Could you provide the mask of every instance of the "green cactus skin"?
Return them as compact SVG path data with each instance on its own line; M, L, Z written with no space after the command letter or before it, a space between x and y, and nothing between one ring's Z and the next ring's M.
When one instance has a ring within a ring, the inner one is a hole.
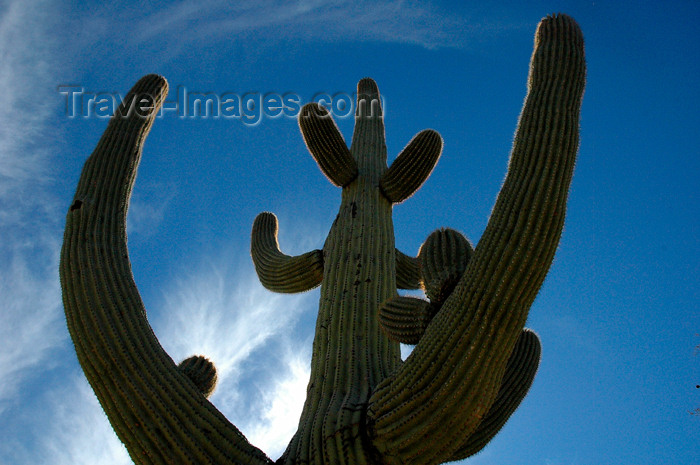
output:
M538 27L531 64L527 97L520 118L506 177L485 231L459 283L428 327L420 342L402 366L379 384L370 398L368 412L369 438L386 464L439 463L452 459L456 446L474 433L496 398L508 359L523 328L530 307L552 262L563 227L566 205L578 144L578 121L585 80L585 63L582 34L575 22L564 14L545 18Z
M380 326L379 305L397 297L397 287L416 288L423 279L420 260L395 250L391 206L411 195L427 178L441 151L441 141L434 131L421 132L387 168L383 121L375 82L364 78L358 85L358 111L352 143L348 150L333 122L309 106L299 122L308 147L326 176L343 190L340 210L322 250L292 258L279 252L275 217L267 212L256 224L250 248L258 271L269 289L296 293L322 283L308 394L298 428L279 464L428 465L464 458L480 450L496 434L527 393L537 369L540 347L535 333L523 329L527 314L553 259L563 227L567 198L578 145L578 120L585 79L583 39L577 24L564 14L546 17L538 26L530 70L528 93L518 126L506 178L485 231L452 292L439 303L410 356L401 362L398 342L389 339ZM207 400L201 389L163 350L150 327L131 272L126 240L126 214L144 139L167 92L165 79L151 74L141 79L127 95L84 168L66 222L60 273L67 324L82 368L115 430L135 464L272 464L271 460L252 444Z
M251 253L257 274L263 286L270 290L281 293L293 293L306 291L315 288L320 284L323 277L323 254L319 249L294 257L283 254L279 249L277 240L278 226L276 217L270 213L259 214L253 226L251 245Z
M177 366L159 344L147 320L145 310L132 276L126 242L126 213L144 139L167 92L167 83L161 76L150 75L141 79L127 95L84 167L73 202L68 211L60 264L60 273L67 324L81 365L114 429L136 464L194 464L213 463L270 464L271 460L261 451L248 443L244 436L215 408Z
M401 203L418 190L431 173L440 155L442 148L442 139L438 133L432 130L424 130L414 137L399 155L380 179L380 189L385 197L393 203Z
M460 232L447 228L443 228L430 234L419 251L420 268L422 280L422 286L428 298L433 302L437 302L441 305L444 300L449 296L463 274L470 259L473 254L473 249L470 243Z
M520 404L527 393L533 381L538 368L541 350L539 339L535 333L527 329L522 331L510 356L506 366L505 373L495 400L477 428L451 457L450 461L464 459L482 450L487 444L505 424L507 420Z
M421 247L417 259L419 279L430 302L414 297L396 296L382 303L379 309L379 321L388 338L401 343L414 345L419 342L432 318L437 314L446 298L451 294L464 272L473 252L471 244L460 232L447 228L442 228L431 233Z
M216 369L213 363L205 357L197 355L198 356L192 356L182 361L178 366L182 373L190 379L196 386L201 393L207 398L211 396L215 389L217 381L217 374Z
M428 325L439 309L430 302L419 298L406 296L397 296L383 302L379 308L379 321L382 328L390 339L397 342L405 344L413 345L417 344L424 333Z
M344 187L355 179L358 174L358 165L350 153L340 132L328 112L324 107L313 104L307 104L302 109L299 121L300 127L306 141L309 150L323 172L333 184L339 187Z
M409 256L396 249L396 278L397 288L400 289L414 290L420 288L422 278L420 268L420 262L417 258Z
M161 76L150 75L141 79L128 94L84 167L73 202L68 212L60 266L60 273L67 324L80 362L89 381L118 436L126 446L132 460L138 464L187 464L220 463L269 464L270 460L263 452L249 444L245 438L202 394L177 366L158 343L146 319L146 313L131 274L126 241L126 212L144 139L167 92L167 84Z
M379 304L396 295L396 258L393 233L392 202L378 188L388 172L395 184L410 186L399 191L404 195L420 186L425 179L426 170L421 163L412 164L420 169L406 169L393 173L388 170L382 111L376 84L370 79L362 79L358 85L358 110L353 138L349 152L357 166L357 177L343 188L340 210L323 246L324 270L316 331L313 347L310 383L298 430L282 459L281 463L343 463L363 464L374 463L366 443L365 428L367 403L375 386L393 372L401 362L399 345L389 340L382 331L377 317ZM437 161L442 147L441 140L433 131L426 131L414 139L398 157L404 160L411 158ZM311 152L324 143L311 138L328 136L323 132L305 129L327 119L310 119L303 112L300 117L300 127ZM331 140L343 140L335 125L324 124L324 128L336 131ZM314 115L322 111L308 112Z

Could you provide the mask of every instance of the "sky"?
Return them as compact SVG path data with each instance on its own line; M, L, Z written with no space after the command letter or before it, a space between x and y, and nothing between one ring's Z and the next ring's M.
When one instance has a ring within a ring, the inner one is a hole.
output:
M0 465L119 465L131 463L81 372L65 323L57 272L64 222L82 166L104 130L111 107L143 74L158 73L170 81L169 110L156 120L145 147L128 217L129 250L134 276L156 335L174 361L202 353L215 362L221 379L211 401L256 445L276 459L293 435L304 399L319 292L280 296L261 288L249 255L250 229L257 213L270 210L279 217L281 250L292 255L321 247L340 203L340 191L326 180L305 148L293 112L205 113L183 108L192 94L235 95L245 102L272 95L306 102L328 95L346 142L352 137L353 119L342 114L361 77L374 77L382 93L389 160L421 129L433 128L443 136L444 150L436 169L418 193L393 209L397 247L413 256L429 233L440 227L456 228L477 243L502 183L522 102L536 25L547 13L564 12L576 18L585 35L588 76L581 117L580 150L569 199L565 229L552 268L530 312L527 325L539 334L543 347L540 368L528 396L497 437L479 454L461 463L478 465L697 464L700 423L700 356L698 178L700 171L700 4L694 1L501 1L497 2L329 1L153 2L79 2L11 0L0 3L0 228Z

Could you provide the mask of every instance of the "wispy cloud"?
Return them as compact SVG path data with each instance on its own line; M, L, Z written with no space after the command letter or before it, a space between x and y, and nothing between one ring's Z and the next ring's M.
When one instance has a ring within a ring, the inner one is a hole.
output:
M37 365L46 368L53 348L65 341L64 324L61 317L60 304L60 293L53 266L47 264L32 270L25 257L15 255L9 263L4 263L0 278L0 293L3 297L3 317L0 326L0 340L3 346L0 355L0 415L13 402L26 379L36 378L41 371L36 369ZM55 257L48 256L48 264L55 264Z
M22 224L27 221L27 212L35 211L42 206L41 188L48 178L48 156L47 143L53 135L46 126L52 107L46 104L52 96L51 68L54 60L52 46L47 31L51 8L42 2L31 2L15 1L5 4L0 15L0 48L2 52L3 65L0 69L0 106L3 110L0 114L0 210L0 222L3 226Z
M0 294L3 298L2 323L0 327L0 380L0 413L9 404L22 385L38 373L34 368L47 362L53 348L65 341L66 334L61 319L57 266L58 259L57 218L50 213L56 202L48 191L50 156L48 149L53 136L48 124L52 107L46 104L52 95L51 68L54 63L52 44L48 31L51 27L51 6L41 2L14 1L4 4L0 16L0 46L4 63L0 70L0 106L3 110L0 114L0 236L4 239L0 243Z
M294 322L303 308L304 301L308 299L307 294L288 296L271 293L260 286L253 269L246 269L249 273L228 271L227 267L210 264L208 268L199 272L189 273L176 279L172 288L164 291L163 307L153 325L165 349L176 359L183 359L193 354L204 354L215 362L222 381L236 372L241 362L269 338Z
M286 371L277 374L272 378L273 382L260 391L261 400L260 418L247 427L249 440L275 460L284 452L287 445L296 431L303 407L310 375L310 345L296 350L287 350L282 357L282 365L286 366ZM290 343L288 348L294 348Z
M139 185L130 201L127 222L127 229L130 237L137 235L144 237L150 237L157 234L158 228L164 218L171 201L176 194L176 188L174 183L160 182L153 182L149 185Z
M48 393L46 400L46 409L41 415L46 421L37 438L37 443L29 451L25 446L21 463L50 463L54 465L91 465L95 464L128 465L133 463L129 457L126 449L116 436L94 394L81 372L73 376L58 388Z
M198 271L186 273L175 280L172 288L165 291L163 305L153 325L162 344L174 360L179 361L191 355L198 354L208 357L217 366L218 380L217 388L211 400L253 443L271 455L281 454L294 433L305 397L310 365L310 343L307 333L296 336L292 330L304 311L316 306L317 293L294 295L273 294L261 287L250 264L237 267L239 271L231 271L231 267L210 263Z
M427 48L456 47L464 46L472 36L506 27L501 24L493 24L483 21L472 21L427 2L398 0L372 1L322 1L318 0L243 2L230 3L213 0L194 6L186 2L181 2L143 18L141 27L134 28L140 33L132 37L137 42L167 38L172 48L171 39L175 38L180 46L193 41L230 38L238 34L248 34L253 31L270 31L265 36L268 40L277 41L292 38L297 41L312 40L319 41L371 41L412 44Z

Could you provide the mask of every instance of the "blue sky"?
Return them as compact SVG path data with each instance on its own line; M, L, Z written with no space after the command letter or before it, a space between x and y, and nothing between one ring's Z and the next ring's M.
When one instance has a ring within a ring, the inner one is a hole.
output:
M414 255L427 235L438 227L453 227L478 242L505 174L510 146L523 99L534 31L540 18L551 12L566 12L578 20L586 39L588 79L581 120L581 143L563 237L551 271L529 315L528 326L538 332L543 346L542 363L529 395L503 430L482 453L464 462L477 465L696 464L700 417L689 413L700 406L700 313L698 307L700 128L700 7L695 1L580 1L480 2L346 1L218 2L111 2L7 1L0 3L0 108L0 292L4 303L0 319L0 464L130 464L82 374L65 327L57 270L63 223L82 165L108 122L96 113L67 115L65 87L104 97L122 95L143 75L157 72L169 79L172 103L182 91L258 97L268 94L298 96L302 104L319 94L352 95L358 80L368 75L377 81L385 103L385 126L390 160L422 128L435 128L445 140L442 158L421 191L394 209L397 246ZM158 118L146 143L129 215L129 247L134 274L157 336L175 361L200 352L215 361L222 379L211 401L258 446L276 458L293 434L307 383L318 291L293 296L272 294L259 286L248 252L251 225L257 212L272 211L279 217L281 248L290 255L321 247L339 205L340 192L324 178L304 146L294 117L182 117L173 110ZM352 134L353 118L336 119L347 141Z

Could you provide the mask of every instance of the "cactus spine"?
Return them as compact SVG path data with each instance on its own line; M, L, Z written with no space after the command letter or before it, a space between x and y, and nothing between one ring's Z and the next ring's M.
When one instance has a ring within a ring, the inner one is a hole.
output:
M322 285L308 392L298 429L278 464L437 464L466 457L482 449L504 424L528 391L539 363L540 345L536 334L523 328L530 307L551 264L560 237L578 143L578 120L585 79L583 39L576 22L563 14L544 18L537 30L526 99L513 146L508 173L483 236L474 250L458 232L444 229L431 235L416 258L395 250L391 206L410 197L428 177L440 155L443 140L432 130L421 131L388 167L378 88L370 78L359 82L355 131L349 149L326 110L314 105L304 106L299 123L309 150L330 182L342 188L341 208L322 249L293 257L278 250L276 217L269 213L260 214L253 227L251 251L260 282L275 292L298 292ZM168 89L165 79L152 75L142 78L125 98L83 170L67 219L60 270L67 324L83 369L112 425L136 464L272 464L271 459L251 444L206 398L214 388L217 373L206 357L194 356L176 365L159 344L150 327L131 272L126 243L126 212L144 140ZM429 300L397 296L397 287L409 289L423 287ZM408 360L401 362L398 341L417 344Z

